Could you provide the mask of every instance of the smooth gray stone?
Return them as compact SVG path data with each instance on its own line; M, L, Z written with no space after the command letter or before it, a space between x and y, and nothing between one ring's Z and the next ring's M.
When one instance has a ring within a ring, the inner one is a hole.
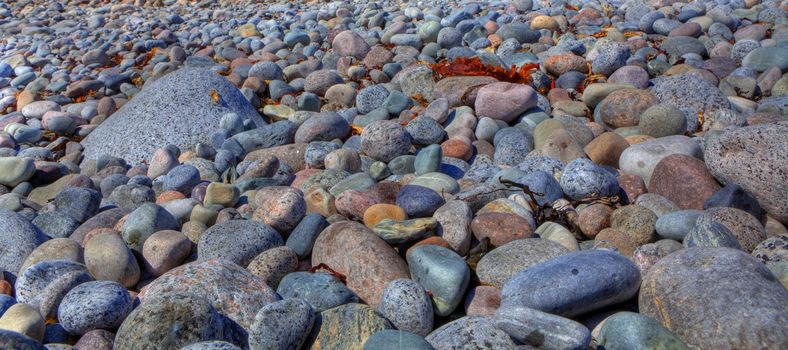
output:
M566 317L573 317L629 300L637 293L641 278L639 270L635 264L624 256L610 250L587 250L566 254L531 267L518 273L503 286L501 297L501 308L523 306Z

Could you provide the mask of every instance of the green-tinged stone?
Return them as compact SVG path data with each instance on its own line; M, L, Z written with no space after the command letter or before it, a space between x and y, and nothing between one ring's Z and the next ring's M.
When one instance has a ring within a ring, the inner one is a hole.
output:
M414 164L417 156L409 155L403 155L397 157L393 159L388 163L388 167L394 175L402 175L411 174L415 172Z
M445 174L437 172L432 172L417 177L408 184L411 185L416 185L429 188L435 191L445 197L449 194L455 194L460 191L460 186L454 178Z
M327 169L319 173L309 177L300 187L300 188L304 193L313 186L318 186L322 188L327 189L332 187L350 175L349 173L343 170Z
M680 350L689 349L678 337L668 330L663 327L660 323L653 319L637 313L629 312L619 312L607 318L602 325L597 342L597 346L604 346L604 349L609 350L641 349L664 350Z
M425 174L439 171L442 157L442 150L440 146L436 144L433 144L421 149L416 156L414 164L414 167L416 175L423 175Z
M293 109L285 105L266 105L263 109L263 114L268 117L275 122L277 121L288 120L292 117L295 112Z
M328 349L362 350L365 343L370 336L380 330L393 329L392 325L372 308L366 305L355 303L349 303L322 312L320 317L316 321L306 347L313 350Z
M436 314L440 316L447 316L452 313L462 300L470 280L470 270L464 259L450 249L433 245L422 245L409 250L406 256L412 279L420 284L426 289L431 291Z
M240 196L240 191L236 186L229 184L215 182L208 185L205 196L204 201L206 205L216 204L227 207L234 207Z
M392 174L386 163L378 161L376 161L370 165L368 172L371 177L377 180L381 180L391 175Z
M430 236L437 225L437 220L431 217L427 218L420 218L407 220L397 221L390 219L385 219L381 221L372 228L373 232L389 244L399 244L417 241Z
M34 160L30 158L6 157L0 157L0 185L4 185L9 187L13 187L31 178L35 170Z
M338 182L329 189L329 193L334 196L337 196L343 192L350 189L362 191L376 184L376 181L366 173L361 172L346 177Z

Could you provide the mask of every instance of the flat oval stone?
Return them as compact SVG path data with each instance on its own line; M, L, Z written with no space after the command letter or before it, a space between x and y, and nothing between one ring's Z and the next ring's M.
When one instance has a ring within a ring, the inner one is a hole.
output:
M515 214L510 213L490 212L477 215L471 222L471 229L475 237L480 241L486 238L495 246L501 246L513 241L525 238L530 238L533 234L533 229L530 224L529 221Z
M483 256L476 266L476 273L482 283L489 284L494 286L500 288L515 275L521 271L535 265L569 252L566 248L556 243L549 240L538 238L526 238L513 241L492 250Z
M530 267L520 272L503 286L501 308L523 306L566 317L572 317L628 300L637 293L640 283L640 273L636 265L625 257L615 252L603 250L591 250L569 253Z
M312 255L312 265L316 266L322 263L347 276L347 286L370 305L377 306L379 302L386 285L391 281L395 279L408 277L408 270L406 264L391 247L362 224L349 221L340 221L329 226L320 235L315 243Z
M16 298L19 303L31 303L41 294L45 292L47 288L61 276L74 272L85 273L89 273L85 265L69 260L49 260L43 261L33 265L21 273L16 280L14 289L16 292Z
M639 296L639 310L643 315L654 318L692 348L742 348L779 346L788 343L788 335L784 332L772 332L774 325L784 321L788 292L765 266L755 258L739 250L727 248L707 248L697 247L682 249L659 260L645 276ZM721 322L726 325L723 329L715 327Z
M382 317L371 307L363 304L351 303L321 312L320 321L313 330L311 338L307 346L312 349L361 349L369 337L380 330L393 329L392 325L386 319Z
M688 137L680 135L674 135L651 140L632 145L624 150L621 155L619 161L620 168L624 173L637 175L641 177L646 184L649 183L654 170L659 162L666 157L673 154L682 154L692 156L696 158L702 158L702 152L698 143Z
M759 72L763 72L772 67L778 67L782 72L788 70L788 49L781 47L760 47L748 53L742 60L742 66L751 68Z
M122 238L115 232L108 232L91 238L85 245L85 264L92 275L101 280L108 280L120 283L125 287L130 288L134 286L139 280L141 274L138 263L132 252L127 246Z
M407 259L412 279L421 284L426 289L431 291L436 308L436 314L443 316L449 315L461 302L470 279L470 269L464 260L452 250L434 245L422 245L409 250L407 254Z
M694 209L701 210L705 201L721 188L707 169L703 161L689 155L673 154L662 159L655 167L648 185L649 192L659 194L675 203L682 209ZM690 197L689 193L694 193Z
M444 204L444 199L440 194L430 188L414 185L405 185L397 195L396 204L404 210L410 218L426 217L431 216L440 206Z

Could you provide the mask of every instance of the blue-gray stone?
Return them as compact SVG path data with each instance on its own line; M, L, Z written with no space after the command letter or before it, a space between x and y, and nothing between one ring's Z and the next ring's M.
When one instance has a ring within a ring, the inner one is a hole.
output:
M423 287L415 281L408 279L397 279L390 282L384 291L377 309L379 313L391 322L398 330L411 332L421 336L426 336L432 330L434 317L432 300Z
M90 275L85 265L69 260L45 260L35 264L22 271L16 281L14 288L16 292L16 297L18 302L27 303L33 305L37 305L42 294L46 293L50 286L63 276L73 273Z
M422 149L417 154L414 163L415 175L421 175L432 172L438 172L440 169L442 154L442 148L437 144L432 144Z
M283 120L272 124L266 125L250 130L236 134L222 145L224 149L226 144L229 146L228 142L233 141L240 147L243 153L248 153L260 149L289 144L294 143L294 136L297 130L298 126L292 122L287 120Z
M387 109L388 113L393 115L397 115L404 110L413 107L413 100L398 90L393 90L386 98L383 103L383 107Z
M634 263L622 255L608 250L588 250L569 253L530 267L517 274L504 285L501 296L501 308L505 308L523 306L566 317L574 317L628 300L636 294L641 280L639 269Z
M591 339L591 333L585 326L570 319L522 306L499 308L495 314L495 326L504 331L518 342L540 349L552 349L583 350L588 349Z
M269 249L283 245L284 241L278 232L263 222L248 220L229 220L215 225L206 230L200 237L198 245L198 256L199 260L222 259L245 267L259 254Z
M342 116L334 112L317 113L305 120L298 128L294 136L295 143L309 143L313 141L330 141L334 139L342 139L346 137L350 131L350 125Z
M312 213L305 216L293 230L290 234L285 244L289 247L298 255L299 259L304 259L310 255L315 241L324 228L328 226L328 223L322 215L314 213Z
M422 336L406 331L388 329L376 332L369 337L364 344L363 350L434 350L431 344L425 340Z
M402 155L393 159L388 163L388 167L391 172L395 175L400 175L411 174L415 172L415 164L416 156L410 155Z
M358 297L343 283L333 275L325 273L295 272L286 275L280 282L276 291L283 299L294 298L299 298L304 300L310 304L315 312L321 312L345 304L358 302Z
M0 317L4 314L6 310L16 303L16 301L13 297L8 295L3 294L1 295L0 296Z
M132 299L126 289L120 283L109 281L91 281L79 285L70 290L62 300L58 309L58 319L65 330L72 334L81 335L93 329L113 329L119 326L132 310L133 306Z
M504 180L509 180L519 184L526 185L533 194L539 206L551 205L555 201L563 197L563 192L561 186L552 175L540 170L533 171L526 173L516 168L508 168L496 174L493 178L498 180L499 183ZM515 174L509 174L514 170L518 172Z
M402 208L411 218L428 217L432 215L440 206L444 204L444 200L442 196L433 190L426 187L411 185L405 185L397 195L396 204Z
M450 249L433 245L423 245L410 249L406 257L412 279L420 284L426 289L431 291L436 310L436 314L440 316L446 316L452 313L462 300L470 279L470 270L464 259Z
M602 74L606 76L610 75L618 69L626 65L627 61L631 53L629 46L622 43L612 42L607 42L605 43L596 45L595 48L597 54L592 61L592 72L596 74Z
M163 185L163 190L168 191L176 191L188 195L196 185L200 183L200 172L196 167L186 164L179 165L170 170L164 178Z
M52 204L55 211L60 211L69 216L79 223L82 223L96 214L99 208L101 200L101 193L93 189L83 188L69 187L60 192L55 198Z
M58 238L69 237L81 224L66 214L62 211L53 211L51 212L43 212L38 214L32 221L33 224L46 235L52 238Z
M36 247L49 239L49 238L22 216L12 211L4 209L0 209L0 245L3 249L0 252L0 269L7 271L15 275L18 273L25 260Z
M251 349L262 350L293 349L300 349L310 333L316 318L316 314L311 305L302 299L285 299L264 306L256 315L254 322L249 330L249 344Z
M615 177L609 172L585 158L578 158L567 164L560 179L560 184L563 191L569 198L576 200L587 198L592 196L603 197L613 196L619 194L619 186Z
M697 219L704 211L689 209L691 210L683 210L666 213L659 217L655 225L656 232L662 237L672 239L678 241L683 241L685 237L693 228Z
M496 165L501 166L514 166L525 160L527 155L532 151L534 146L533 137L519 128L511 127L499 130L495 135L493 142L495 149L493 159Z
M407 123L409 124L404 127L410 136L413 144L422 146L426 145L439 144L446 137L446 133L439 123L430 117L420 116Z
M225 78L206 69L192 68L184 68L168 74L152 83L146 85L143 90L95 129L90 134L81 144L85 147L84 154L87 159L95 159L104 154L109 154L123 158L134 164L145 160L158 149L170 143L185 149L199 142L208 142L208 137L219 128L219 121L224 114L232 112L257 125L265 125L264 121L239 90ZM216 91L219 97L219 102L214 104L211 95L212 90ZM121 138L117 135L130 135Z
M374 109L382 106L389 94L389 91L382 85L374 85L360 90L356 96L356 107L361 114L365 114L368 113Z
M261 61L256 63L249 69L248 76L252 77L256 77L262 81L271 80L280 80L284 78L284 74L282 68L275 63L270 61Z

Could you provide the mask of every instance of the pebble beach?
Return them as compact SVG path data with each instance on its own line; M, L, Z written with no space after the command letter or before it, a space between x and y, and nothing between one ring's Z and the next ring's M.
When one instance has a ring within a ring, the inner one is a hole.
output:
M160 350L480 350L787 349L788 343L788 0L426 0L422 1L68 0L7 0L0 7L0 350Z

